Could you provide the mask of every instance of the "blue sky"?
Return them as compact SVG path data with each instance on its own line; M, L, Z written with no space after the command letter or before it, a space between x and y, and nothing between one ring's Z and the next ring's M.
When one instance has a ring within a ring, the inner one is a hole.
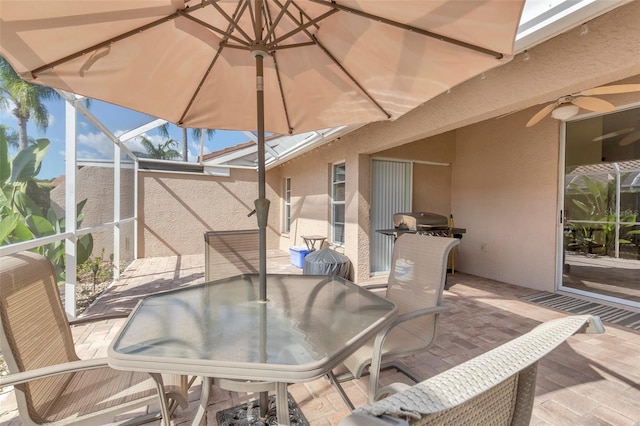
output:
M65 173L65 101L58 100L45 103L49 113L49 125L46 131L38 130L33 123L29 123L27 132L30 137L37 138L48 138L51 143L49 151L43 163L42 169L38 177L44 179L55 178ZM93 100L90 106L90 111L116 136L154 120L156 118L106 103ZM87 160L108 159L113 158L113 144L96 128L78 113L77 136L77 152L78 158ZM217 130L210 140L205 140L205 153L211 152L230 146L248 141L249 137L241 132ZM17 132L18 128L18 123L9 110L0 110L0 124L8 126ZM195 140L189 129L189 161L195 161L200 152L200 140ZM179 127L170 124L170 136L180 143L177 149L181 153L182 141L182 133ZM157 130L146 132L145 136L157 144L164 140ZM133 151L145 151L136 141L131 141L126 144ZM12 149L9 155L14 155L16 150Z

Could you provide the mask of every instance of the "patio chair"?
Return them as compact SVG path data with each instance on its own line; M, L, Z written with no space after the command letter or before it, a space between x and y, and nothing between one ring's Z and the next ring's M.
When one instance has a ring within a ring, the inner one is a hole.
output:
M226 278L237 275L249 273L258 273L259 253L259 230L222 231L207 231L204 233L205 245L205 281L209 281Z
M170 412L179 404L184 409L187 405L187 376L155 375L145 373L120 371L109 368L106 358L82 360L78 357L74 345L71 327L63 308L53 267L47 259L35 253L23 252L0 258L0 348L10 373L0 377L0 387L13 385L20 417L23 425L48 424L77 424L92 425L112 422L115 415L160 401L163 418L168 422ZM149 421L153 416L149 415L140 421Z
M448 255L451 249L460 243L460 239L412 234L404 234L399 236L394 245L391 268L385 296L398 306L399 316L373 339L344 361L347 372L337 375L332 372L327 376L347 405L353 410L353 405L339 383L360 377L368 371L370 375L369 399L371 403L376 393L380 369L395 368L416 382L421 381L398 358L416 354L421 352L431 345L435 337L439 314L449 309L441 305L446 276Z
M537 362L575 333L602 333L604 329L599 317L586 315L566 317L545 322L529 332L488 352L413 386L402 384L395 384L381 390L379 396L391 395L374 403L358 409L341 421L340 426L363 426L412 424L417 425L529 425L535 393Z

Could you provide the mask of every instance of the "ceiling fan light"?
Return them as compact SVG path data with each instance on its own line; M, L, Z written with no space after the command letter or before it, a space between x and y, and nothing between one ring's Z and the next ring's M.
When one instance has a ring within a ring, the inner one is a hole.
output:
M565 104L567 105L562 105L557 108L553 110L551 114L554 119L561 120L566 120L578 114L580 108L578 106L571 104Z

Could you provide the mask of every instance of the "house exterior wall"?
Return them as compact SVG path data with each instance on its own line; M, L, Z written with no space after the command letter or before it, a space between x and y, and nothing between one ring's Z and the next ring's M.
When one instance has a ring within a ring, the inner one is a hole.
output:
M629 82L640 82L640 32L637 24L640 20L640 2L632 2L589 22L586 36L577 28L530 49L528 61L520 54L509 63L452 89L393 122L373 123L343 137L328 148L322 148L283 164L280 171L283 176L290 175L298 187L297 194L312 194L313 204L307 196L299 201L314 206L297 210L297 235L327 227L329 198L327 164L340 158L347 162L347 190L349 230L344 251L355 265L355 281L368 279L368 262L370 175L368 166L371 156L433 161L434 156L441 155L451 163L450 211L454 214L456 225L467 228L456 261L456 270L537 289L553 290L555 285L560 127L559 121L547 118L532 128L524 128L528 119L545 105L563 95L625 79ZM427 201L436 199L429 190L413 198L415 209L433 210ZM601 96L617 105L640 101L638 94ZM422 149L437 141L446 144L442 151ZM446 190L442 191L437 208L447 209ZM427 171L416 168L414 190ZM438 176L434 181L446 186L447 176Z
M499 126L493 119L459 129L456 133L457 155L452 178L452 207L457 225L467 228L456 258L456 269L477 275L541 290L552 290L555 280L558 197L559 121L549 119L530 129L524 129L522 123L534 114L537 107L517 114L509 120L502 120Z
M427 211L447 216L451 215L451 165L456 157L455 132L448 132L376 153L372 158L386 158L413 162L412 201L412 211Z
M254 208L254 201L257 197L257 174L255 170L232 169L230 177L211 176L158 172L139 172L139 196L138 257L168 256L204 253L204 232L210 230L218 231L225 230L257 229L256 216L246 217ZM280 230L280 211L277 207L277 202L272 201L267 230L267 249L278 248L278 237ZM276 188L278 188L279 178L277 173L271 173L266 180L266 195L268 199L277 200Z
M358 219L360 215L369 215L360 210L363 198L362 191L366 190L368 183L363 183L359 178L362 168L366 169L363 173L368 179L369 157L362 159L355 153L349 151L349 145L336 141L319 147L310 152L295 158L272 170L267 174L279 173L280 182L279 187L282 194L283 180L287 177L291 179L291 213L292 219L290 233L281 233L279 248L286 251L292 246L304 245L304 241L300 236L312 234L326 236L329 243L332 239L331 230L331 182L333 165L344 162L346 167L346 205L345 210L346 218L345 241L350 242L365 241L364 235L368 235L368 230L363 230ZM359 258L369 247L359 249L358 244L347 244L343 247L332 247L350 258L353 269L368 263L368 252L366 256L366 262ZM282 199L280 199L280 212L283 205ZM354 272L352 278L360 273ZM367 192L366 199L370 198Z

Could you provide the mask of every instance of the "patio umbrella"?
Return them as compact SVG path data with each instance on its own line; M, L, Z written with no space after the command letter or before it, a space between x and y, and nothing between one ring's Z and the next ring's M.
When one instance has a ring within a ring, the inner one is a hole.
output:
M234 1L204 0L139 0L135 1L67 0L3 1L0 7L0 52L25 80L120 105L187 127L258 131L259 196L256 205L260 235L261 300L266 300L266 233L268 202L265 197L264 162L264 132L295 133L357 123L394 119L462 82L509 60L524 0L430 1L419 0L377 1L336 0L256 0Z

